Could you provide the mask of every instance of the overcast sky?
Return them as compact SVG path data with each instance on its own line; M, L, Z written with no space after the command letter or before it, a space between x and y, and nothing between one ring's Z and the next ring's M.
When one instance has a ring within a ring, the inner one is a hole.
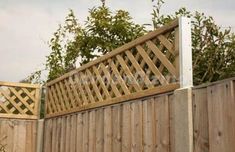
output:
M59 23L63 23L64 18L67 14L69 9L73 9L75 12L78 19L82 22L87 17L88 8L100 5L100 0L0 0L0 81L18 81L28 76L32 72L37 69L40 69L45 61L45 56L49 54L50 51L48 47L47 42L57 28ZM163 13L172 13L181 7L185 7L195 12L195 10L204 12L209 15L213 16L219 25L226 27L231 26L235 29L235 0L166 0L166 3L163 8ZM107 5L112 9L124 9L130 12L136 22L141 24L146 23L151 23L151 17L150 15L152 7L151 0L107 0Z

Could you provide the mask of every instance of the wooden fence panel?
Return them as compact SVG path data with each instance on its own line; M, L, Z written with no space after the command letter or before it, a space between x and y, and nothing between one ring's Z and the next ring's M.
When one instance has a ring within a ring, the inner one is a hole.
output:
M231 82L227 82L220 84L215 85L207 88L208 98L209 128L209 130L210 152L219 152L223 151L230 152L234 152L235 150L235 144L234 146L235 140L235 110L234 112L235 107L234 90L234 86L233 82L229 81Z
M39 114L40 94L40 85L32 84L19 83L3 82L0 81L0 117L7 118L11 118L32 119L37 119L39 118Z
M193 101L194 130L194 152L219 152L223 151L230 152L235 152L235 146L235 113L234 111L235 107L235 101L234 94L235 96L234 80L225 80L225 81L213 83L206 86L198 87L194 88L193 93L194 94Z
M49 118L45 119L45 133L44 148L45 152L51 152L52 144L54 142L53 133L56 129L57 139L55 145L59 145L65 149L59 151L68 152L66 151L91 152L95 151L98 152L108 151L117 152L127 152L131 151L135 152L142 151L146 152L150 151L159 152L175 152L175 141L176 139L174 131L175 123L174 109L176 102L174 93L170 93L139 99L117 104L79 112L68 115ZM226 81L214 83L193 88L192 94L193 118L194 152L215 152L219 151L234 152L235 148L234 142L235 138L235 115L234 111L235 107L235 98L234 100L235 91L234 87L235 83L234 80L226 80ZM57 126L53 126L53 121L57 122ZM58 121L64 122L59 124ZM65 148L69 145L68 149Z
M178 45L175 45L179 40L178 28L179 24L177 19L171 23L132 41L91 62L52 81L47 84L46 115L47 118L80 111L107 105L109 105L139 98L171 91L179 88L179 50Z
M208 112L207 92L207 88L201 88L193 90L193 118L194 124L193 122L194 132L194 152L208 152L209 148L209 139Z
M36 152L36 140L37 132L36 134L37 128L37 121L35 120L27 120L11 119L3 118L1 119L0 120L0 151L3 152Z
M63 145L64 147L63 152L68 152L72 151L81 152L105 152L103 151L111 152L131 152L129 151L138 152L147 151L162 152L170 152L170 115L168 94L165 95L153 97L146 99L138 100L121 104L94 109L88 111L75 113L71 115L61 116L53 118L49 118L45 120L45 129L44 152L50 152L52 148L57 148L54 146ZM55 136L52 132L56 132L56 134L61 136ZM62 120L65 124L57 123ZM64 135L61 134L65 131ZM56 125L53 125L54 121Z

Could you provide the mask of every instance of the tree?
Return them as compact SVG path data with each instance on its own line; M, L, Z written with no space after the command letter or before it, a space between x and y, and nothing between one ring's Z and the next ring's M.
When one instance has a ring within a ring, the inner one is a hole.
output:
M134 23L130 15L127 11L121 10L114 12L104 5L106 1L102 0L102 6L93 8L89 10L89 15L86 20L84 26L81 26L75 16L72 9L66 18L64 25L59 25L59 27L50 40L49 45L51 49L51 53L47 58L46 67L49 71L48 80L51 80L62 75L67 72L75 68L76 68L75 63L78 59L82 65L101 55L111 51L116 48L146 33L145 27L141 25ZM164 3L164 0L151 0L157 4L153 6L152 20L152 24L155 29L168 23L180 16L184 16L191 17L192 21L192 40L193 62L193 71L194 85L198 85L203 83L215 81L230 77L235 76L235 35L232 33L230 28L226 29L221 29L215 22L213 18L202 13L198 12L188 12L185 8L181 8L173 14L161 14L161 9ZM36 76L30 78L38 78L37 74Z
M59 25L59 27L53 36L49 43L51 49L51 53L47 58L46 66L49 71L48 80L51 80L75 68L76 66L75 64L76 60L80 60L81 65L86 63L99 56L105 54L122 45L133 40L142 35L146 32L143 26L140 25L133 22L131 17L127 11L121 10L117 10L116 12L112 12L109 8L103 5L99 7L95 7L89 10L89 15L86 20L84 26L81 26L75 16L72 9L66 18L64 26Z
M211 16L207 17L204 13L196 12L193 13L188 11L184 8L182 8L177 11L172 15L161 15L160 11L162 6L165 2L162 0L157 0L157 4L154 7L152 15L152 20L155 29L166 24L170 22L180 16L184 16L191 17L192 23L192 41L193 63L193 75L194 85L198 85L203 83L215 81L230 77L235 76L235 37L234 33L232 33L230 28L224 29L222 30L215 22Z

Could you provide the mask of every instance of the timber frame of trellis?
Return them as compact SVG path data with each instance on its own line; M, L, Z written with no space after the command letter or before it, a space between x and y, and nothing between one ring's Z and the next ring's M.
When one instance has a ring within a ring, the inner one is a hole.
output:
M190 19L182 17L175 20L169 24L138 38L135 40L126 44L99 58L48 83L47 82L46 105L46 117L53 117L107 105L118 103L143 97L175 90L175 89L188 87L192 86L192 63L191 40L191 28Z
M31 119L38 119L39 117L39 113L40 95L40 85L34 84L18 83L8 82L4 82L0 81L0 118L10 118Z

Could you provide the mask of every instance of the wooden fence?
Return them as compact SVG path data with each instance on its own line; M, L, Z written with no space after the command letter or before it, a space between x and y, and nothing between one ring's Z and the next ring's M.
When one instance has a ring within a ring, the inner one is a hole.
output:
M40 85L29 84L19 83L4 82L0 82L0 117L13 118L21 118L32 119L36 119L38 118L40 95Z
M176 117L174 105L173 91L181 87L190 87L192 84L192 60L191 43L190 20L186 18L180 18L171 23L118 48L107 54L81 67L47 83L46 106L46 117L44 129L44 144L43 148L45 152L64 152L81 151L85 152L90 151L121 151L125 152L134 151L168 151L175 148L170 146L175 140L175 132L178 126L172 125L172 116ZM191 115L187 113L182 118L186 118ZM188 107L184 105L186 112ZM184 122L187 123L187 118Z
M152 151L157 152L168 152L170 149L170 140L172 139L170 133L171 121L172 113L171 106L173 99L172 93L171 93L149 98L135 100L115 105L94 109L69 115L50 118L45 120L44 152L118 152L138 152L143 151L148 152Z
M180 141L177 139L175 131L179 131L185 134L185 127L177 128L177 115L176 108L180 106L176 105L179 101L174 92L170 92L157 95L151 97L134 100L127 102L79 112L72 114L45 119L44 152L98 152L154 152L176 152L175 147ZM192 88L192 99L193 131L193 152L235 152L235 110L235 80L228 80L219 82ZM182 143L184 147L188 143ZM178 123L183 123L183 121L179 121ZM182 101L186 103L189 101Z
M164 92L170 91L179 88L179 27L179 21L175 20L170 24L158 29L127 44L118 48L107 54L81 67L58 78L48 83L47 87L46 117L52 117L88 109L116 103Z
M235 106L235 78L232 79L218 82L203 86L195 87L193 91L193 113L194 143L194 152L234 152L235 150L235 110L234 112Z
M0 82L0 152L36 152L37 144L36 146L37 139L38 133L37 135L38 124L37 120L39 117L40 89L40 85L27 84L23 83Z
M35 120L28 120L16 119L0 118L0 152L36 152L36 148L37 130L37 121Z

